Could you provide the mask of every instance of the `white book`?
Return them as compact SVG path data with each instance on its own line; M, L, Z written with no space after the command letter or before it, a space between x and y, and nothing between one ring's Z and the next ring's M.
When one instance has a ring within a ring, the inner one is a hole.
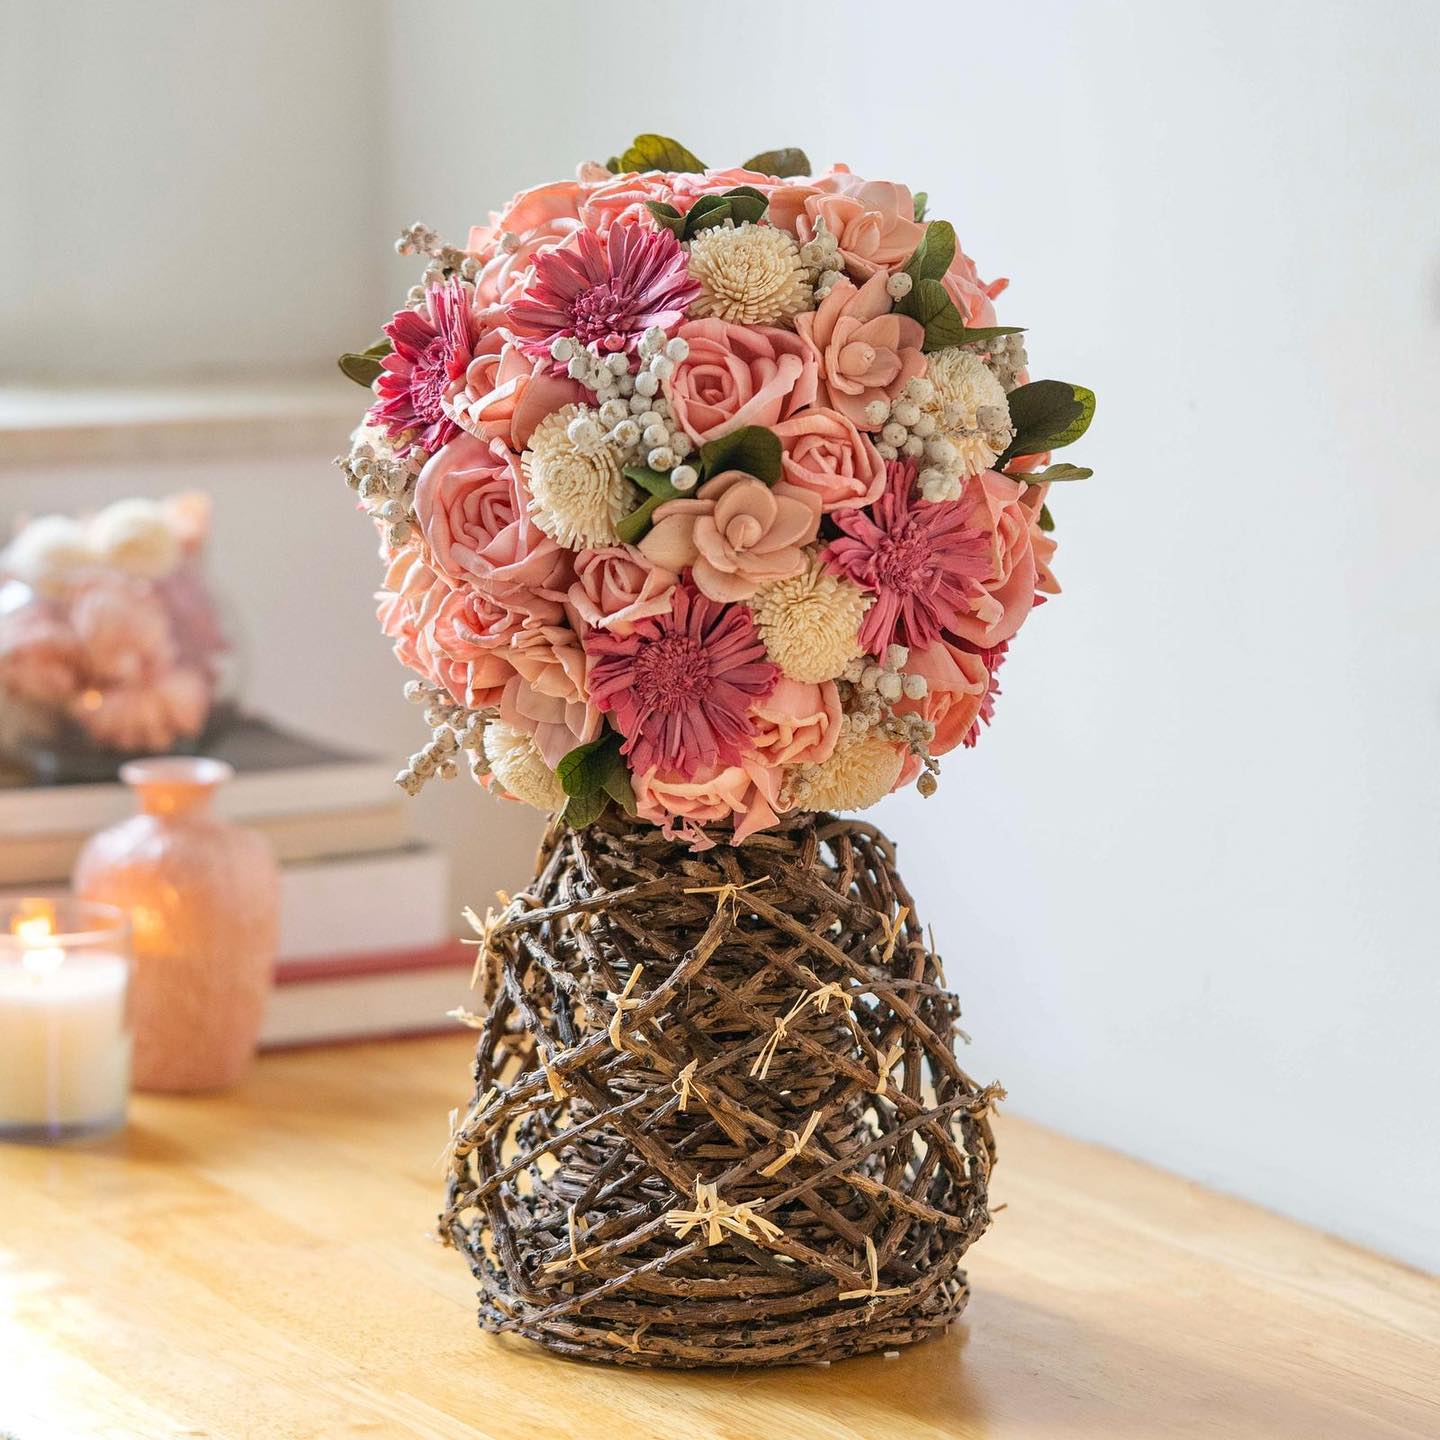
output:
M456 928L449 918L449 860L442 851L417 844L402 850L285 866L281 875L280 960L296 960L433 946L451 938Z

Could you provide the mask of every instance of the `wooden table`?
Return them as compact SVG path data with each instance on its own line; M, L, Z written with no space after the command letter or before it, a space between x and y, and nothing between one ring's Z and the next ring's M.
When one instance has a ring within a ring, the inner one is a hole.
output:
M172 1440L342 1440L346 1437L623 1437L760 1440L776 1437L1046 1437L1148 1440L1170 1436L1323 1440L1440 1436L1440 1284L1253 1208L1015 1119L1001 1119L996 1225L971 1254L972 1307L950 1336L899 1356L772 1372L635 1373L559 1361L522 1341L479 1334L465 1265L430 1238L449 1109L468 1093L468 1037L273 1055L242 1090L225 1098L141 1099L123 1137L64 1149L0 1146L0 1428L24 1440Z

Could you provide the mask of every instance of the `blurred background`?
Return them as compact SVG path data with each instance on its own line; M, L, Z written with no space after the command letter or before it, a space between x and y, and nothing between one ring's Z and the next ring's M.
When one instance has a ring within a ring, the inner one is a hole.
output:
M619 151L638 130L672 134L717 167L783 144L924 190L986 276L1012 276L1000 319L1024 325L1035 370L1093 386L1101 405L1081 456L1097 477L1054 498L1062 595L1029 625L1005 669L997 722L978 749L951 756L934 800L907 792L879 809L966 1010L972 1074L1007 1084L1011 1108L1424 1266L1440 1267L1440 755L1434 400L1440 380L1440 21L1430 0L1120 4L724 4L254 0L245 5L4 0L0 11L0 533L24 515L199 487L216 506L210 566L244 628L248 705L316 737L399 761L426 738L373 616L375 541L330 461L364 406L333 358L371 342L415 275L391 243L416 218L456 241L517 189ZM462 781L430 785L411 806L414 831L451 855L453 914L527 878L541 818ZM824 64L797 90L796 68L823 40Z

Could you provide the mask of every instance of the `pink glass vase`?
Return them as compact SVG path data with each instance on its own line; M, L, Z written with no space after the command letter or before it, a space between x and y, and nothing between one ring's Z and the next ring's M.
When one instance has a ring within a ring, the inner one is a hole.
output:
M73 887L82 897L119 906L131 916L136 967L133 990L134 1084L145 1091L189 1091L229 1086L244 1077L254 1057L273 970L278 931L279 871L270 846L261 835L218 818L211 809L216 789L234 774L229 765L206 758L168 757L134 761L121 767L120 776L136 793L140 812L90 838L76 862Z

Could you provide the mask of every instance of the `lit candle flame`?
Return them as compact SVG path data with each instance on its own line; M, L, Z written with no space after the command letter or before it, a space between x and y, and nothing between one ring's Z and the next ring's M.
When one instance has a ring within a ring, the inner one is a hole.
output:
M54 936L54 926L50 915L41 914L18 918L12 923L12 931L22 942L21 964L28 973L39 976L56 973L66 957L62 948L46 943Z

